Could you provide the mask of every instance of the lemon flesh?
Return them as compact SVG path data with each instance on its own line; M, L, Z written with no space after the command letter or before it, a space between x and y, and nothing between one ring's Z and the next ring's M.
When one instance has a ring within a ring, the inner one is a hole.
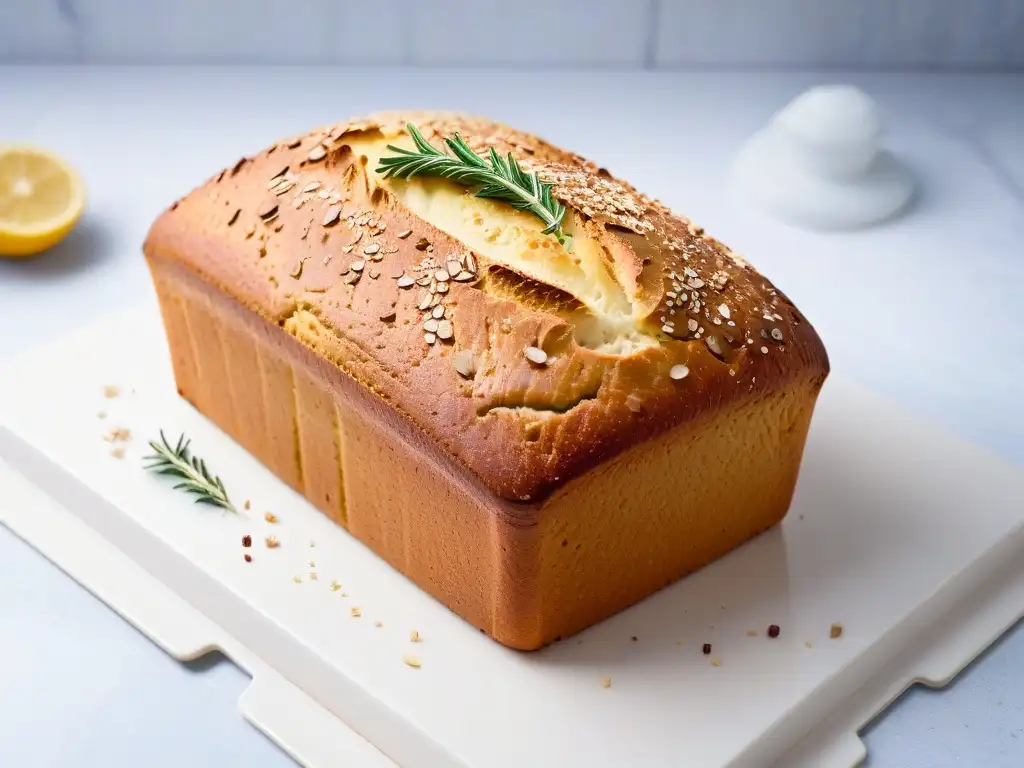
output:
M40 148L15 146L11 147L0 147L0 257L25 257L38 254L54 246L66 236L79 220L85 207L84 185L76 172L54 154Z

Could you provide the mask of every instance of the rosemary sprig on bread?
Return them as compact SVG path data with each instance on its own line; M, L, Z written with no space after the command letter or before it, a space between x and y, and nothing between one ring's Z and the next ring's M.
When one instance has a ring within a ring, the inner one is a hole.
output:
M440 176L466 186L478 187L475 196L507 202L517 209L527 211L537 216L547 225L542 233L555 235L560 243L567 246L571 243L570 236L562 231L561 224L566 211L565 206L552 196L552 185L541 181L538 174L524 172L511 152L502 158L491 146L486 159L475 153L457 132L442 141L452 154L448 154L432 146L414 125L409 123L406 128L416 147L415 151L388 144L387 149L397 154L380 158L377 172L389 177L410 179L417 175Z
M217 506L235 513L239 512L231 502L220 478L211 474L206 466L204 460L191 454L189 441L183 433L173 448L161 430L160 434L161 442L150 441L149 444L154 453L143 458L150 463L144 468L155 473L175 477L182 480L173 488L196 496L195 503Z

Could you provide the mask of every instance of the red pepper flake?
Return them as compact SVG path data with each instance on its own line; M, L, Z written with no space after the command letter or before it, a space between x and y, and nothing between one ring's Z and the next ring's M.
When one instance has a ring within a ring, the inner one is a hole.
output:
M780 633L780 626L773 624L768 627L767 632L768 637L773 639L778 637Z
M248 562L252 562L252 557L250 554L246 553L244 556L245 561Z
M247 548L252 546L252 539L250 535L245 535L242 540L242 545Z
M702 647L702 653L705 655L711 655L712 647L710 643L704 643Z

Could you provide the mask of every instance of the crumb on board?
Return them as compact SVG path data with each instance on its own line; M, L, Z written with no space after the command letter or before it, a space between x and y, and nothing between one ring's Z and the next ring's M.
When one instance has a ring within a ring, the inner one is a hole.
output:
M119 396L120 392L119 388L112 385L108 385L103 388L103 394L105 398L111 399Z
M312 580L318 580L318 576L317 572L313 571L312 570L309 574L309 579Z
M348 598L349 596L347 592L342 592L341 595L342 598Z
M831 639L836 639L842 636L844 628L841 623L836 622L831 625L829 635Z
M101 410L97 414L97 418L100 419L104 419L108 416L106 412Z
M243 509L247 511L251 509L251 502L250 500L246 500L243 505Z
M603 677L600 681L601 687L607 689L611 687L612 681L610 677Z
M383 626L383 622L378 620L373 623L374 628L382 628Z
M315 548L316 546L316 542L311 540L309 545L311 548Z
M414 643L422 642L422 638L420 634L417 630L411 630L410 635L410 641Z
M355 606L351 608L350 613L352 617L358 618L362 616L361 607Z
M414 655L409 654L405 654L402 658L403 661L407 666L418 669L421 667L421 663L418 657Z
M295 575L293 578L294 583L302 583L302 579L300 575Z
M719 667L723 664L722 663L719 657L713 657L711 661L712 666Z
M638 637L634 635L635 636L631 636L631 640L632 642L636 642L638 641Z
M683 640L678 640L677 643L678 646L683 646L685 641Z
M805 640L804 643L805 647L809 649L813 648L813 643L809 640Z
M131 440L132 435L129 429L122 427L116 427L108 432L104 437L104 440L111 443L120 442L127 442Z
M125 448L119 447L112 450L109 454L114 458L119 459L123 459L125 455Z
M335 580L332 580L329 585L329 589L334 592L338 592L341 588L341 584Z
M278 520L277 516L273 513L267 510L264 515L265 522L272 524L277 524Z
M278 539L274 536L266 536L265 541L266 547L272 549L279 547L279 543Z
M316 566L316 564L314 560L310 560L308 564L310 568L315 568Z
M745 634L749 637L756 637L758 634L757 630L752 629L748 629Z

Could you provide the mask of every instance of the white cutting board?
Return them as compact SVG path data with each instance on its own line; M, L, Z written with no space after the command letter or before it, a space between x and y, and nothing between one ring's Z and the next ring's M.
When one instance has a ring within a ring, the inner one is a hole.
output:
M469 766L473 768L767 765L852 766L865 754L855 730L915 679L942 684L1024 613L1024 472L908 415L836 374L827 382L818 407L793 508L784 524L722 560L583 634L531 655L505 650L431 600L288 489L176 395L157 312L149 305L104 320L0 369L0 458L38 487L0 477L0 519L180 659L220 647L255 678L241 704L244 714L304 764L317 767L390 765L355 730L401 766ZM253 501L247 518L193 505L165 481L139 469L146 441L162 428L173 437L184 430L238 502ZM103 436L115 426L133 431L125 459L113 458ZM845 627L840 639L828 638L833 621ZM262 541L272 532L282 544L272 551ZM419 670L402 663L406 653L421 659ZM782 636L770 641L764 629L779 624ZM279 515L277 526L263 521L264 509ZM107 385L120 387L119 397L104 398ZM250 551L240 545L245 533L254 537Z

